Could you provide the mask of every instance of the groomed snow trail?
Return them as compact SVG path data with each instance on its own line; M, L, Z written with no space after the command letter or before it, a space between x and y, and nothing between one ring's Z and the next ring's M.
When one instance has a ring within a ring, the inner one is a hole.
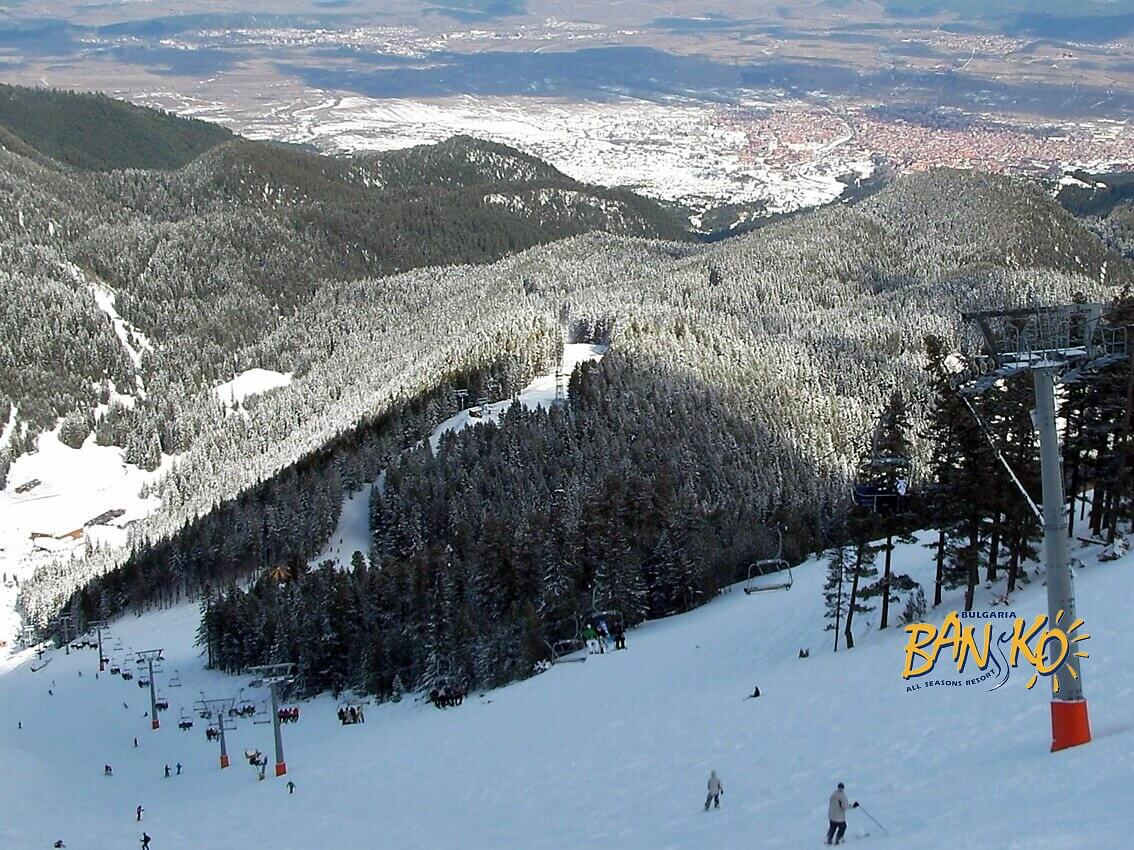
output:
M630 631L627 651L562 665L521 683L470 698L459 708L440 710L410 700L368 709L365 725L339 726L329 695L303 704L301 722L283 728L293 797L279 779L258 780L239 754L247 747L272 755L271 727L242 720L228 738L234 766L219 772L216 745L205 741L201 720L188 732L178 731L179 706L189 710L201 693L261 700L267 695L246 682L204 670L193 641L199 610L192 604L115 622L108 655L124 663L129 649L164 647L169 660L158 684L171 705L158 732L148 729L146 691L105 674L96 682L94 651L53 652L51 664L34 674L26 662L0 676L0 796L9 815L0 821L0 847L39 850L62 836L70 849L135 847L144 826L155 848L430 848L557 850L614 846L624 850L702 850L706 847L806 848L821 845L827 797L838 780L891 831L887 837L857 811L850 815L850 843L897 850L1120 848L1128 843L1129 754L1134 743L1134 672L1127 595L1134 555L1099 565L1084 551L1077 598L1091 636L1084 676L1096 736L1092 745L1049 754L1048 694L1025 688L1021 669L1002 689L932 688L908 694L900 674L905 636L899 627L880 633L862 617L858 648L833 655L822 619L823 562L797 567L792 591L747 596L735 589L694 612ZM920 546L901 546L895 565L927 584L933 556ZM1045 611L1044 587L1038 579L1014 597L1012 610L1026 618ZM701 812L709 769L717 769L726 789L720 812ZM184 776L162 779L163 765L184 762ZM952 593L932 621L960 602ZM167 684L174 668L181 670L182 688ZM145 823L133 820L137 804L147 807ZM102 777L103 763L113 764L114 777ZM981 590L979 608L987 605L992 592ZM764 696L746 701L755 683Z

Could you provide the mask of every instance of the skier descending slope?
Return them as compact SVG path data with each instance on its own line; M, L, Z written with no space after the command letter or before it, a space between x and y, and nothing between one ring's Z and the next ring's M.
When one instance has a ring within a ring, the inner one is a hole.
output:
M719 809L719 799L723 792L723 786L714 769L712 770L708 783L708 794L705 801L704 810L708 811L710 807L711 802L714 808Z
M830 797L828 810L829 826L825 843L829 845L842 843L846 830L846 813L849 808L856 808L860 806L857 801L850 805L845 794L844 785L841 781Z

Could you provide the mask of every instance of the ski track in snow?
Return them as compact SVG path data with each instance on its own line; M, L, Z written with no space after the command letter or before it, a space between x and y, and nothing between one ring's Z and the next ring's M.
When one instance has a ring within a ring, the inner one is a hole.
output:
M372 486L382 481L384 474L375 482L366 482L360 490L346 494L343 501L338 525L327 546L320 554L308 562L314 566L331 559L343 567L349 565L352 555L357 551L368 553L370 548L369 511L369 494ZM432 450L436 452L444 434L457 431L478 424L500 421L512 404L511 399L492 403L476 408L482 412L478 418L470 413L471 408L461 411L443 422L433 431L429 439ZM578 343L565 345L560 365L565 397L569 378L579 363L601 359L607 350L607 346ZM556 374L552 372L536 377L518 396L519 402L527 408L550 407L554 402L556 394Z
M1002 689L933 688L907 694L900 675L905 634L897 627L879 633L871 616L858 618L858 647L832 655L822 618L825 563L814 560L796 568L791 591L745 596L737 587L695 612L647 624L628 633L628 650L569 664L488 694L472 694L462 707L440 711L413 700L368 708L365 725L340 726L329 694L301 704L301 722L282 727L293 797L279 778L258 781L240 753L256 747L272 758L272 727L240 719L227 739L233 767L217 770L217 744L205 741L201 719L186 733L176 723L199 697L237 696L260 703L267 694L241 678L206 671L193 641L200 614L196 602L115 621L106 644L110 658L126 663L129 650L164 646L168 659L157 685L170 704L158 732L149 729L146 691L107 674L95 681L95 652L54 650L48 668L32 673L27 651L0 678L0 795L12 816L0 819L0 847L39 850L62 836L69 848L135 847L144 827L155 849L368 847L556 850L616 846L623 850L819 847L825 830L827 798L838 781L890 830L884 835L858 811L849 814L849 837L870 833L867 846L897 850L1118 849L1128 842L1129 753L1134 742L1134 680L1126 589L1134 555L1113 562L1082 567L1077 596L1092 637L1083 671L1096 739L1086 747L1050 754L1047 692L1025 689L1022 669ZM899 545L894 566L930 586L933 553L918 545ZM1039 577L1014 597L1012 611L1028 618L1047 609ZM720 812L701 813L709 769L717 769L725 788ZM961 601L958 590L929 619L935 621ZM185 764L184 776L162 779L163 765ZM979 590L978 608L988 605L992 591ZM147 808L143 824L133 818L138 804ZM180 670L182 687L169 686L174 669ZM764 696L745 700L755 683Z

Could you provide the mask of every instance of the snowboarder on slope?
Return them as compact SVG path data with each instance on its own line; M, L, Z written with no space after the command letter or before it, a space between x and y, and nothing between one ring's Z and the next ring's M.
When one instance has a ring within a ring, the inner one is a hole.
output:
M170 766L167 763L164 768L164 774L165 778L170 778L171 770Z
M140 840L142 850L149 850L150 846L151 837L145 832L143 832L143 836Z
M182 763L178 762L177 761L176 768L176 775L181 775L182 771Z
M705 801L704 810L708 811L710 807L711 802L714 808L719 809L719 799L723 792L723 786L714 769L712 771L707 785L708 793Z
M294 794L295 784L293 781L289 780L287 784L288 791L289 795Z
M841 781L829 799L829 807L828 811L829 825L826 841L826 845L841 844L846 831L846 813L849 808L856 808L860 805L857 801L850 805L845 794L844 785Z

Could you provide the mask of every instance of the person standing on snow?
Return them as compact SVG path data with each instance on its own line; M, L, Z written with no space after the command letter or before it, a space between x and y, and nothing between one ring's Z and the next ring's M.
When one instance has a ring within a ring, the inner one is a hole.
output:
M139 823L141 821L144 810L143 806L138 805L136 809L136 819Z
M588 653L593 655L597 653L599 644L598 641L598 634L592 625L588 624L583 631L583 636L586 642L588 649Z
M828 811L829 825L826 841L826 845L841 844L846 831L846 813L849 808L856 808L860 805L857 801L850 805L845 794L844 785L841 781L829 799L829 807Z
M708 812L711 802L714 808L719 809L719 799L723 792L723 786L714 769L712 771L707 785L708 791L704 806L704 810Z
M616 620L613 627L614 646L616 650L626 650L625 639L625 632L624 627L621 621Z
M164 768L164 774L165 778L170 778L171 770L170 766L167 763Z
M142 850L150 850L150 845L151 837L144 831L141 839L140 839Z
M177 762L176 767L176 775L181 775L182 771L182 764L179 762Z

